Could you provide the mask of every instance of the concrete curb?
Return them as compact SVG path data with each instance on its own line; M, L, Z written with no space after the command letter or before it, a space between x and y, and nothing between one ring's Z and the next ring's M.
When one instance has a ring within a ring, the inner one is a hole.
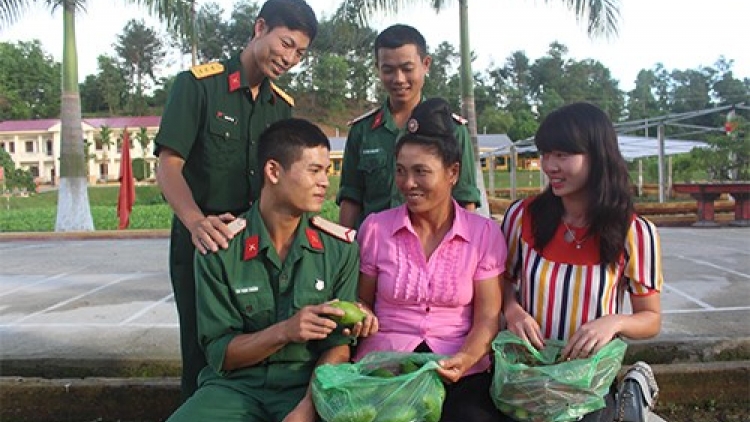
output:
M102 230L86 232L14 232L0 233L0 242L24 240L38 241L39 240L90 240L113 239L135 239L158 238L169 238L170 234L170 229L161 229L137 230Z
M166 419L179 405L179 379L175 377L161 378L111 378L55 379L8 377L0 377L0 420L8 422L79 422L84 420L113 421L160 421ZM736 361L662 365L652 365L661 390L657 410L682 406L704 406L707 402L717 407L725 404L736 406L750 403L750 361Z
M0 376L11 376L31 378L77 378L100 377L108 378L173 377L179 376L182 367L178 356L162 358L129 358L107 357L92 358L40 357L13 356L0 354ZM709 362L750 361L750 337L727 338L723 337L709 338L687 338L668 340L628 341L628 347L624 360L624 366L641 360L653 365L695 364Z

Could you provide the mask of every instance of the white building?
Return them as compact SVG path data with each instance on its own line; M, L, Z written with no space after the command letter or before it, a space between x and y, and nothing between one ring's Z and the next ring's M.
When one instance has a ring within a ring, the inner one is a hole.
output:
M149 174L153 176L157 159L153 155L153 140L158 130L161 116L142 116L137 117L83 118L82 125L84 142L87 146L89 183L104 183L117 180L119 176L120 152L119 140L126 127L130 134L131 148L131 159L141 158L145 160L149 170ZM31 172L37 182L43 184L57 184L59 176L60 138L61 125L59 119L42 119L40 120L21 120L0 122L0 147L9 153L17 168L22 168ZM511 140L504 134L479 134L478 138L483 170L489 170L488 154L511 145ZM346 137L330 137L332 167L330 171L332 175L340 174ZM149 141L145 150L136 139L141 128L145 128ZM536 157L525 160L519 160L519 167L526 169L535 169ZM101 140L102 126L111 129L110 145L104 145ZM507 169L507 164L504 159L495 158L495 170Z
M131 159L144 158L152 175L156 160L153 156L153 139L158 129L161 116L142 116L138 117L89 118L82 119L83 140L87 146L89 183L113 181L119 177L120 151L119 141L125 129L129 131L131 144ZM61 125L59 119L42 119L38 120L20 120L0 122L0 147L9 153L17 168L29 170L38 183L49 184L56 184L59 178L60 138ZM110 145L103 145L100 134L104 125L111 130ZM148 138L148 143L144 149L136 137L144 127Z

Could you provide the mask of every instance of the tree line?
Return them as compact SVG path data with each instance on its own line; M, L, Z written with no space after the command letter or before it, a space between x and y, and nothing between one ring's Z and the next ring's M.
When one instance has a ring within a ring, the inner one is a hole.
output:
M625 92L606 66L594 59L577 60L570 57L565 45L552 41L545 56L533 60L523 51L512 51L502 63L491 63L487 68L474 72L475 100L479 132L506 133L515 140L531 137L539 122L550 111L568 102L584 100L593 102L607 111L614 121L633 120L750 101L750 78L734 75L732 59L720 56L712 66L669 70L660 64L637 73L633 90ZM279 81L299 102L298 114L345 130L343 122L383 100L374 67L372 46L377 32L362 22L353 2L345 2L333 15L320 20L319 34L302 64ZM168 56L191 54L191 37L147 26L143 20L130 20L117 37L112 53L97 56L98 73L87 76L80 86L83 115L134 115L161 114L173 76L163 76L158 71L168 66ZM0 44L0 120L50 118L60 116L60 67L42 47L39 41ZM254 2L242 1L235 4L229 15L218 3L206 3L196 12L195 27L196 60L201 63L229 57L245 45L248 35L247 24L257 14L259 6ZM440 96L448 99L456 110L460 110L459 52L454 45L444 42L429 49L434 61L424 89L426 96ZM701 117L692 123L699 125L721 126L721 115Z
M669 70L661 64L637 72L632 91L623 91L606 66L594 59L571 59L565 45L553 41L544 56L532 60L524 51L512 51L502 63L493 63L473 74L478 132L506 133L513 141L533 136L540 121L552 110L566 103L583 100L593 102L607 111L615 122L641 119L740 103L750 104L750 78L734 75L732 59L720 55L712 66ZM147 26L143 20L129 20L118 35L111 54L98 55L98 72L87 76L79 86L83 116L104 116L161 114L174 75L164 76L161 71L170 64L170 57L193 55L195 61L201 63L228 58L247 43L248 25L260 10L257 3L245 0L234 4L229 14L217 3L205 3L196 12L194 24L181 17L166 31ZM298 115L346 131L346 121L384 100L375 69L372 48L377 32L361 20L356 2L344 2L332 15L321 19L318 35L301 65L278 82L296 98ZM37 41L0 44L0 120L54 118L60 115L60 65ZM424 88L425 95L446 97L455 110L460 110L461 95L459 66L460 54L454 45L443 42L429 49L434 61ZM710 132L689 133L691 128L667 127L668 135L727 144L726 140ZM721 128L726 115L718 113L695 117L688 126ZM656 136L656 127L642 130L641 135ZM730 155L734 159L744 156L741 148ZM742 127L748 114L742 111L739 116ZM680 164L677 169L687 169L692 165ZM698 154L699 163L708 161ZM726 168L713 173L726 173Z

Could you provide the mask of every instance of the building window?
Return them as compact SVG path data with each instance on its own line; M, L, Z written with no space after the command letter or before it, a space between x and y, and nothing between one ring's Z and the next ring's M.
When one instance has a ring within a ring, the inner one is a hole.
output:
M98 151L102 151L103 147L103 143L102 143L101 139L95 139L95 150Z
M0 149L1 149L7 152L6 143L4 142L0 142Z
M14 154L15 152L15 143L14 141L10 141L9 143L8 141L8 148L9 149L5 150L11 154Z
M107 163L101 163L99 167L100 171L100 180L102 180L106 181L108 178L108 167Z
M35 165L33 165L29 167L29 172L31 173L32 177L36 178L39 177L39 167Z
M33 153L34 151L34 142L32 141L26 141L25 144L25 152L28 153Z
M53 154L53 144L52 140L47 140L46 143L46 152L48 156L52 156Z

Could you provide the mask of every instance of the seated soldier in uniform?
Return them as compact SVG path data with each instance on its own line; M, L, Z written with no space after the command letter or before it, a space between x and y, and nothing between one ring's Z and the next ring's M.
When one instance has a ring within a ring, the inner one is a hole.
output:
M343 316L344 312L328 303L335 299L355 301L359 268L358 247L351 241L352 231L313 215L322 208L328 184L327 172L330 166L328 139L317 126L303 119L288 119L273 123L259 137L258 158L262 175L260 197L239 219L238 231L227 248L208 255L196 254L195 269L199 341L209 363L200 373L198 391L170 417L169 421L241 421L246 422L315 421L316 415L309 388L314 368L319 364L347 362L350 357L351 332L339 328L329 316Z

